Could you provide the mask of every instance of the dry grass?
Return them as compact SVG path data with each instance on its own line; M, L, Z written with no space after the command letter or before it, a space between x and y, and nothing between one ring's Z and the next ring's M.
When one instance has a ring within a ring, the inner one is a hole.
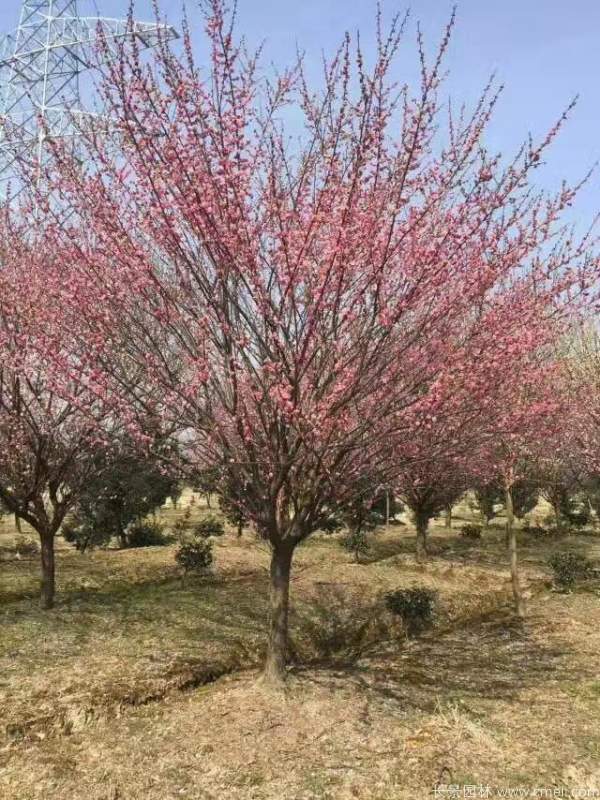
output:
M600 640L600 602L594 594L557 595L545 589L548 547L594 548L594 539L527 543L523 548L531 609L525 625L514 624L508 604L509 587L500 532L492 532L475 547L440 528L434 529L432 560L422 567L412 559L413 532L404 526L379 534L368 564L356 566L332 538L318 537L298 551L293 582L292 642L295 660L287 696L267 696L254 681L265 637L268 552L247 535L240 541L230 534L217 544L214 575L182 582L173 567L173 548L97 552L82 556L67 548L59 552L59 604L52 613L37 611L35 561L1 563L0 726L0 799L5 800L158 800L208 798L298 798L426 798L439 778L461 784L595 786L600 762L600 674L596 663ZM422 584L437 589L440 601L435 630L409 642L381 611L381 595L387 589Z

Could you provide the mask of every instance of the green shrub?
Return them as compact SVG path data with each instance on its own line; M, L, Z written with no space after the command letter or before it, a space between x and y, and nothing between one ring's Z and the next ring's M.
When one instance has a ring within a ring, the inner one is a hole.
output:
M183 515L176 520L173 526L173 533L176 539L182 539L185 535L190 523L191 511L190 507L188 506L185 511Z
M431 626L433 620L434 606L437 595L435 591L425 588L413 588L392 591L385 595L385 603L388 610L392 613L401 617L409 636L415 635Z
M554 573L554 580L557 586L565 590L571 590L576 582L589 576L591 567L589 560L581 554L569 550L568 552L556 553L550 558L548 562Z
M526 514L531 512L537 505L539 498L539 489L526 479L525 479L520 481L516 481L513 485L511 491L514 515L519 519L523 519Z
M392 491L388 491L386 499L386 490L377 494L371 505L371 511L375 516L377 524L384 524L389 511L389 522L392 524L394 517L404 511L404 506Z
M535 538L541 538L551 536L553 532L542 526L535 525L531 525L528 523L523 526L523 530L527 535L531 535Z
M370 545L365 531L361 529L356 529L348 532L341 540L342 547L348 551L354 554L355 561L359 563L361 555L366 555L370 549Z
M212 543L208 537L191 539L181 542L181 543L175 554L175 561L183 570L185 575L189 572L205 572L211 565L213 560Z
M569 516L568 520L572 527L579 529L584 527L589 524L590 520L590 514L589 510L585 508L579 511L572 511Z
M488 526L496 513L497 506L503 503L504 497L504 492L501 486L493 482L478 487L475 491L475 495L477 507L484 518Z
M220 487L219 504L221 512L228 524L235 528L238 537L242 537L244 527L249 524L249 519L246 515L243 503L243 498L240 494L240 489L231 482Z
M338 517L334 515L330 515L322 520L319 524L318 530L322 532L327 534L331 534L335 533L339 531L343 528L343 523Z
M185 534L188 528L188 524L186 520L179 518L173 525L172 532L176 539L181 539Z
M138 522L131 526L127 535L127 547L134 548L154 546L163 546L169 543L164 534L162 526L157 523L151 522Z
M161 454L171 454L170 446L152 455L139 453L134 443L127 439L113 442L113 447L99 452L95 461L93 474L80 494L72 514L65 538L82 551L96 547L108 547L112 539L118 539L121 548L129 547L128 534L132 527L140 523L163 505L167 498L177 494L181 488L176 476L165 472Z
M34 540L26 538L25 536L19 536L15 541L14 549L16 554L21 558L34 557L39 554L39 546Z
M461 527L460 534L464 538L472 540L477 540L481 539L482 535L482 530L481 526L473 524L466 524Z
M79 525L69 523L63 525L61 530L64 540L73 545L79 552L84 553L86 549L95 547L106 548L111 540L103 536L96 536L96 532L94 528L85 522L83 522Z
M222 536L224 533L224 525L218 518L213 515L209 515L200 521L194 526L193 533L196 538L207 538L213 536Z

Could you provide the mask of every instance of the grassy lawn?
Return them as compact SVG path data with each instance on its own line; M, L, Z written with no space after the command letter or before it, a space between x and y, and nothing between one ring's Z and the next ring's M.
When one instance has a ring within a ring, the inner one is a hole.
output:
M214 573L182 581L173 562L174 547L98 551L82 555L66 547L58 548L58 607L49 613L37 610L37 560L0 562L0 799L12 800L219 798L431 798L433 783L587 787L600 779L600 673L597 656L600 646L600 598L592 589L565 596L550 591L545 561L554 549L578 549L595 557L598 539L589 535L541 541L520 537L525 583L530 597L528 619L520 625L511 617L508 574L501 530L492 530L475 546L440 525L433 528L429 563L419 566L412 556L414 532L405 525L377 533L366 563L356 565L334 537L317 536L297 551L292 591L292 672L287 696L269 696L255 683L266 633L268 551L247 533L240 541L231 532L216 543ZM438 591L438 608L434 629L410 641L382 611L381 594L391 589L419 585Z

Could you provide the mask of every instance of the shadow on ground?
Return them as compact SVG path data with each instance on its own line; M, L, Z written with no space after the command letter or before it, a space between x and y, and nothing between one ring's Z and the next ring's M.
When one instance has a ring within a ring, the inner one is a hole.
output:
M457 622L440 632L433 631L418 639L402 642L387 641L365 658L349 659L345 663L325 664L297 668L297 673L318 684L330 684L333 674L339 682L352 682L366 698L392 700L404 709L416 709L432 712L441 701L464 700L515 700L522 693L531 688L542 690L545 683L553 686L562 681L572 684L593 679L596 675L594 662L586 665L572 661L570 643L548 623L547 618L534 614L523 622L513 617L509 609L500 609L488 614Z

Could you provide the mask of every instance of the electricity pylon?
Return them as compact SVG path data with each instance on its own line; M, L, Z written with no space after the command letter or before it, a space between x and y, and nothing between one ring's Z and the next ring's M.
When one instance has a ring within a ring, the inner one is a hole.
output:
M22 161L41 169L47 157L48 139L71 139L75 145L79 125L86 121L93 122L99 115L86 111L82 102L80 80L82 75L93 68L97 58L96 47L100 33L109 46L133 34L142 48L155 47L160 38L172 39L178 36L172 27L160 24L96 17L78 16L77 0L23 0L19 25L14 33L3 38L0 44L0 196L8 180L14 179L18 163Z

